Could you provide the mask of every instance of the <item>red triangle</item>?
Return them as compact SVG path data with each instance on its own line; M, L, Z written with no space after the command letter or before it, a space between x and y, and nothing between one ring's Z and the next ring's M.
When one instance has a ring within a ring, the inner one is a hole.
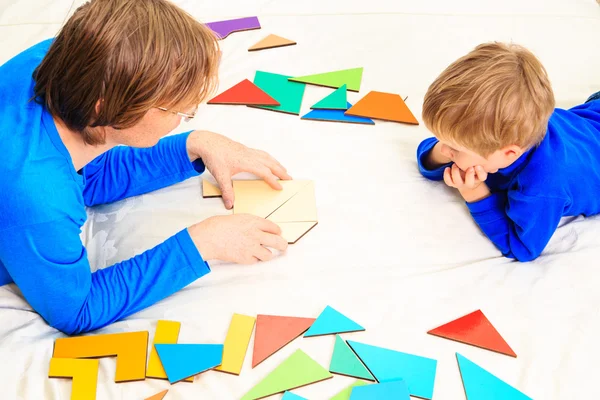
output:
M307 318L265 315L257 315L255 336L253 353L252 368L255 367L267 358L304 333L314 322L315 318Z
M265 92L253 83L247 79L246 79L208 101L208 104L223 104L246 105L261 105L278 106L281 104L278 102Z
M500 353L514 357L518 357L482 312L480 309L427 332L429 334L468 344Z

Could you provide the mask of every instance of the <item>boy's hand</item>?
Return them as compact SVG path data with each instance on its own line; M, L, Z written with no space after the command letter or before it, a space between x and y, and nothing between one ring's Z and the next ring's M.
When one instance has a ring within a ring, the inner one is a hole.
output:
M472 167L468 168L466 172L459 169L457 165L453 163L452 167L447 167L444 172L444 182L449 186L458 189L460 193L466 202L476 202L485 198L491 194L488 187L484 182L487 178L487 172L480 166Z

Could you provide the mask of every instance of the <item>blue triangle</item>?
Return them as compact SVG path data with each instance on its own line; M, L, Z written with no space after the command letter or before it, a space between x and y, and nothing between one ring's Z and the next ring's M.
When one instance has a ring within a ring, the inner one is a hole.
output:
M281 399L282 400L308 400L305 398L288 391L286 391Z
M410 400L409 392L406 383L402 380L396 380L383 383L354 387L349 400L387 400L391 399L398 400Z
M346 332L365 331L363 327L331 307L327 306L323 311L305 334L304 337L318 336Z
M303 119L310 120L314 120L336 122L341 122L362 124L366 124L375 125L374 121L368 118L346 115L344 114L346 110L337 110L315 109L301 117ZM352 107L353 104L347 103L348 108Z
M375 346L352 341L346 341L371 372L378 382L385 382L402 379L406 382L410 395L427 399L432 399L436 372L437 361L432 359Z
M460 354L456 352L456 355L467 400L530 400L532 399L515 388L509 385L492 374Z
M161 362L167 375L168 379L171 384L213 368L220 365L222 361L223 345L209 344L154 344Z

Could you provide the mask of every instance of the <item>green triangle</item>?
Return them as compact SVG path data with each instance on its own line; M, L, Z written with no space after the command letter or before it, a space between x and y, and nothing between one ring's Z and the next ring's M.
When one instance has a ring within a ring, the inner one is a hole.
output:
M338 335L336 335L336 339L332 357L329 369L330 372L373 381L375 380L371 374L344 340Z
M347 87L347 90L358 92L360 89L363 71L362 67L356 68L304 76L289 78L290 81L298 82L328 87L339 88L346 83Z
M347 110L347 85L344 84L338 89L321 100L312 106L311 109L341 110Z
M258 399L317 382L333 377L330 373L305 353L299 349L277 367L266 377L248 392L243 396L242 400L251 400Z
M356 381L356 382L344 389L340 392L334 396L329 399L332 400L349 400L351 395L352 390L354 387L361 386L369 385L371 384L363 381Z

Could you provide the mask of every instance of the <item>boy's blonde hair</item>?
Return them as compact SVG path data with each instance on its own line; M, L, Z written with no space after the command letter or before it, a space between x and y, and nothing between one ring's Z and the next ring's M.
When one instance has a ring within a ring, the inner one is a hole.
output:
M478 46L472 51L449 66L430 86L425 96L422 116L427 128L433 132L437 138L461 145L485 157L508 145L518 145L524 149L528 149L540 143L546 132L549 118L555 107L554 97L546 70L532 53L519 45L499 43L486 43Z
M50 47L44 59L34 73L35 87L35 99L46 107L53 116L58 117L72 130L80 132L87 144L102 144L105 139L93 134L89 127L108 126L121 129L133 126L153 107L163 107L181 112L194 107L215 91L219 58L218 44L213 32L177 6L166 0L93 0L78 8L62 28ZM96 113L96 104L100 99L101 105Z

